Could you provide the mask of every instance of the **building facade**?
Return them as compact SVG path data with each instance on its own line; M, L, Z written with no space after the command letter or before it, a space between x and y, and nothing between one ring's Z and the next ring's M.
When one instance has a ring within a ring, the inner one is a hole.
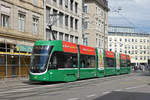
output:
M11 48L14 49L16 47L20 48L19 47L19 45L23 45L27 47L26 48L29 46L33 46L34 41L44 39L43 31L44 27L43 22L44 15L43 0L1 0L0 3L0 41L0 46L4 48L6 47L6 43L7 44L7 48L10 48L8 51L12 51ZM1 50L4 51L6 50ZM25 52L27 51L22 51Z
M44 13L44 9L43 0L0 0L0 78L7 77L24 76L28 76L28 71L30 60L30 53L28 52L32 52L32 47L35 41L38 40L43 40L44 38Z
M129 54L131 57L131 63L134 65L144 64L148 64L148 59L150 59L150 34L141 33L135 32L134 28L133 27L129 27L113 26L109 26L108 39L108 50L116 52L121 53Z
M106 48L107 50L107 37L108 31L107 33L108 17L108 13L109 9L108 8L108 4L107 0L84 0L84 5L83 12L84 10L83 17L83 44L94 47L101 48Z
M53 40L52 32L51 31L48 26L48 25L53 24L52 27L53 33L54 35L57 40L63 40L75 43L77 43L81 44L82 34L82 0L45 0L45 11L46 17L45 24L46 40Z

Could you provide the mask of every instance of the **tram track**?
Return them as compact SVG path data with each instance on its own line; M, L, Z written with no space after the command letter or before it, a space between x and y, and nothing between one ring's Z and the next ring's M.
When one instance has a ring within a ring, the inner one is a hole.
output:
M53 88L66 87L68 88L79 87L91 84L94 85L92 84L96 84L100 82L101 83L109 81L112 81L112 79L115 80L123 79L123 78L131 76L130 74L124 74L126 75L117 76L113 76L100 78L96 78L84 80L79 80L74 82L64 83L55 83L57 84L51 83L36 83L36 84L29 81L25 81L21 83L25 83L24 84L13 86L8 86L7 88L5 87L0 89L0 93L2 93L4 91L8 91L8 92L10 91L22 89L33 90L31 89L35 90L33 89L43 88L49 87ZM38 85L38 88L37 87Z

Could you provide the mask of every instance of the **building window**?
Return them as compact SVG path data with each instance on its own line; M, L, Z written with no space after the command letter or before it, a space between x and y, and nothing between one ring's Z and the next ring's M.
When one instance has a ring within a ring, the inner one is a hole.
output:
M51 8L50 7L46 7L46 23L48 24L50 20L50 12Z
M130 51L127 52L130 54Z
M147 43L149 43L149 40L147 40Z
M137 49L137 45L135 45L135 49Z
M135 54L137 54L137 50L135 50Z
M59 35L59 40L63 40L63 33L60 32Z
M84 35L83 40L83 45L88 45L88 39L87 35Z
M61 5L63 5L63 0L59 0L59 5L63 6Z
M68 26L68 15L65 15L65 26Z
M134 51L132 51L132 54L134 54Z
M122 47L124 45L120 43L120 47Z
M122 41L121 37L120 39L120 43Z
M75 43L78 44L78 37L75 37Z
M77 31L78 27L78 21L79 20L75 19L75 28Z
M130 49L130 45L128 45L128 49Z
M99 39L99 48L101 45L101 39Z
M33 0L33 5L36 5L37 4L37 0Z
M130 42L130 39L128 39L128 42Z
M39 19L34 17L33 18L33 34L37 34L38 32L38 25Z
M142 56L140 56L140 60L142 60Z
M18 20L18 27L19 25L18 29L19 27L19 31L24 32L25 30L25 14L19 13L18 16L19 17Z
M84 29L87 29L88 27L88 21L84 21Z
M73 8L73 0L70 0L70 9L72 12Z
M110 42L109 46L112 47L112 44Z
M144 60L146 60L146 56L144 56Z
M73 42L73 37L74 36L70 35L70 42Z
M53 21L55 21L55 23L53 24L57 26L57 20L56 22L55 19L57 17L53 17ZM56 15L57 15L57 10L53 9L53 14Z
M142 54L142 51L140 51L140 54Z
M65 7L68 8L68 0L65 0Z
M57 1L58 0L54 0L52 1L56 3Z
M75 13L78 13L78 4L79 3L75 2Z
M120 53L122 53L122 50L120 48Z
M127 49L127 45L125 45L125 49Z
M62 26L63 26L63 13L60 12L59 15L59 25Z
M69 41L69 35L67 34L65 34L65 41Z
M137 56L135 56L135 60L138 60Z
M73 28L73 17L70 17L70 27Z
M112 41L112 38L109 38L109 41Z
M86 5L84 5L83 10L84 13L87 13L88 11L88 6Z
M2 14L1 17L1 23L2 27L8 27L9 20L9 16Z
M56 40L57 40L57 31L53 31L53 34Z
M126 49L125 51L125 55L127 53Z

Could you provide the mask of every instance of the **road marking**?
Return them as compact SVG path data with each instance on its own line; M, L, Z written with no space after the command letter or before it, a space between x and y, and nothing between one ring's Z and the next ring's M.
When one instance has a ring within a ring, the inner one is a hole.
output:
M118 90L113 90L116 91L124 91L121 89L116 89Z
M111 93L111 91L107 91L102 93L103 95Z
M69 98L71 99L66 99L69 100L79 100L79 98Z
M94 94L86 96L88 98L96 96L96 94Z
M28 90L37 89L48 87L58 86L56 85L58 84L54 85L49 85L37 87L29 88L25 88L17 89L10 91L0 92L0 94L8 93L19 92L23 92Z
M145 86L147 85L140 85L138 86L132 87L124 88L128 90L131 89L140 88Z

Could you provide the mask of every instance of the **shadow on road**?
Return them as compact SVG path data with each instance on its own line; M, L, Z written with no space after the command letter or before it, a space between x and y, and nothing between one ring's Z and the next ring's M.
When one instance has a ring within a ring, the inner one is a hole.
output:
M93 100L150 100L150 94L149 93L145 93L131 92L113 92L108 94L107 94L103 96L99 97Z
M66 83L64 82L42 82L30 81L23 81L25 82L21 82L28 85L50 85L57 84Z

